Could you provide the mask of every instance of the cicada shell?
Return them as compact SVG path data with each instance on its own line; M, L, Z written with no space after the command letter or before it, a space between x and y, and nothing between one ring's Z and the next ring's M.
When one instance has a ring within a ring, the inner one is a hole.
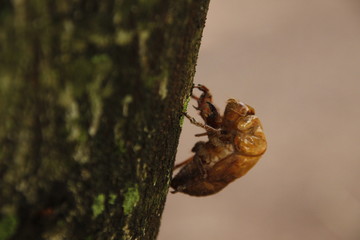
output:
M193 96L197 101L199 106L195 107L206 124L200 123L185 113L184 114L192 123L205 129L206 133L195 135L198 136L208 135L208 142L201 141L196 143L192 150L194 154L192 157L174 167L174 169L182 167L171 182L171 186L174 190L173 192L181 192L195 196L205 196L217 193L233 181L245 175L258 161L265 152L267 147L267 143L260 120L255 114L255 110L250 106L234 99L228 99L226 107L223 116L219 114L217 109L212 102L212 97L208 89L202 85L194 86L204 93L199 97Z

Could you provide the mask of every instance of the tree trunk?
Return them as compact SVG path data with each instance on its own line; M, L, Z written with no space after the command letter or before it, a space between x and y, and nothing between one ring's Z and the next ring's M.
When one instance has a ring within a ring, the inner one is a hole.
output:
M192 84L200 41L209 2L205 0L174 1L158 0L137 1L131 0L113 0L91 1L80 0L60 1L32 1L16 0L11 1L0 1L0 190L0 239L156 239L171 176L182 120L182 112L186 107Z

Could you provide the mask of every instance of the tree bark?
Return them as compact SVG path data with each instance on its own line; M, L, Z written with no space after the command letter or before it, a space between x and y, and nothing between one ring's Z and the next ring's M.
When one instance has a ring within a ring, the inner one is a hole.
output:
M168 190L182 122L182 112L186 107L191 90L197 56L209 2L208 0L182 0L178 1L152 0L143 1L119 0L87 1L83 0L53 1L38 0L34 1L15 0L11 1L0 1L0 228L0 239L155 239L159 230L160 220Z

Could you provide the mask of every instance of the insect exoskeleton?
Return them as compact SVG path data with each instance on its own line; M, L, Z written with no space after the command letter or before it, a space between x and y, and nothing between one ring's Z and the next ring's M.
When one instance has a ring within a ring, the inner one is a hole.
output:
M266 150L267 146L266 140L260 120L255 114L255 110L250 106L234 99L228 99L223 117L219 114L217 109L212 103L212 97L208 89L202 85L198 85L194 87L202 91L201 97L192 96L198 102L198 107L195 107L205 122L205 124L200 123L185 113L184 114L192 123L207 130L205 134L197 134L196 136L208 135L208 142L197 142L193 148L194 156L175 166L174 169L182 167L172 180L171 185L175 192L181 192L195 196L204 196L213 194L218 192L236 179L246 174L257 162Z

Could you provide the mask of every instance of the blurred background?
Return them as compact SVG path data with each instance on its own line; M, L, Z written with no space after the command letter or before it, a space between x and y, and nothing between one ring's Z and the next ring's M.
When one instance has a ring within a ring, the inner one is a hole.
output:
M251 171L216 195L198 198L179 193L168 195L158 240L185 240L200 239L215 240L224 239L329 240L360 240L360 48L360 0L314 0L310 1L296 0L211 0L208 18L202 42L195 81L209 87L213 94L215 103L223 113L227 98L236 98L254 107L263 124L268 141L268 151ZM177 163L189 157L194 143L199 140L194 134L203 132L185 120L177 156ZM199 118L189 103L188 113Z

